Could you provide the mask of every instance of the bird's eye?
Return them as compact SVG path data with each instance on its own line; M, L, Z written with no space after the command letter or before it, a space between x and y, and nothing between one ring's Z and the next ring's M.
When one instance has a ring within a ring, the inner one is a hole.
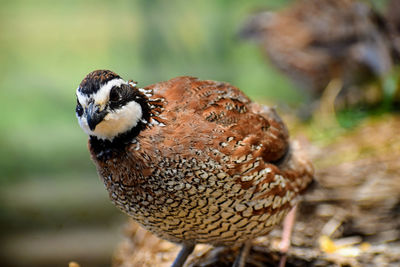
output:
M119 100L120 100L120 94L118 89L120 88L116 87L113 87L110 92L110 93L109 97L110 101L115 102Z
M76 112L79 117L83 115L83 108L81 104L80 104L78 100L77 99Z

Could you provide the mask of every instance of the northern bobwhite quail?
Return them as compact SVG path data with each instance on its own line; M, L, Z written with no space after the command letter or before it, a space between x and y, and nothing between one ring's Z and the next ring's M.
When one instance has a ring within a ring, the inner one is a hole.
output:
M114 204L146 228L160 237L184 245L173 266L181 266L197 243L206 243L218 246L224 246L242 244L255 237L267 234L275 225L280 223L286 214L297 201L297 196L304 191L312 179L313 169L310 163L290 147L287 128L273 109L253 103L237 88L227 83L206 80L202 81L192 77L179 77L142 88L137 87L134 81L125 81L116 74L107 70L97 70L88 74L80 84L76 92L77 98L76 114L81 127L89 136L89 149L93 160Z
M339 79L343 85L341 93L344 102L351 104L362 102L362 94L357 88L387 73L391 68L392 64L390 40L382 17L365 3L353 0L299 0L287 8L277 12L262 12L249 18L239 33L241 37L255 40L260 43L263 50L274 65L293 80L295 85L309 93L311 101L318 100L332 79Z

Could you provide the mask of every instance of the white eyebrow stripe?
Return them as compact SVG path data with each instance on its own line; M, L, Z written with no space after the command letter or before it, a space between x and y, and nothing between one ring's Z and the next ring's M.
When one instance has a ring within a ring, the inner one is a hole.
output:
M127 82L120 78L116 78L109 81L100 88L94 95L95 104L96 103L106 103L109 97L110 90L115 86L119 87L120 86L123 84L128 84Z
M84 95L79 91L79 86L76 91L76 95L80 104L84 107L85 107L89 104L87 103L88 101L88 97Z

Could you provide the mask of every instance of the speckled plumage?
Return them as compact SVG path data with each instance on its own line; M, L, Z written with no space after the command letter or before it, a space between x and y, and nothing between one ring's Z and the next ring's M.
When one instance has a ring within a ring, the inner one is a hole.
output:
M299 154L295 145L290 146L288 132L282 121L273 109L253 103L237 88L227 83L211 81L202 81L192 77L178 77L165 82L161 82L141 89L131 85L131 90L137 90L148 106L148 117L141 122L140 130L121 139L116 138L112 141L99 139L92 136L89 141L89 148L99 174L116 206L140 223L147 229L165 239L179 243L207 243L215 245L228 245L239 244L258 236L265 235L277 224L281 222L285 215L297 201L299 195L312 180L313 170L311 164Z

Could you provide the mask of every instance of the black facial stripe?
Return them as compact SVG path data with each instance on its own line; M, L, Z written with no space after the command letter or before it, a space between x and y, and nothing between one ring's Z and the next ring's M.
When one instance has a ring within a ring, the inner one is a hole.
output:
M110 91L109 96L109 100L110 102L114 102L118 101L121 97L121 93L122 89L120 87L114 86Z
M80 85L78 90L83 94L88 96L93 94L97 92L102 86L111 80L118 78L120 78L120 76L115 73L108 70L97 70L88 74L83 80Z
M124 84L123 84L119 87L113 87L110 92L110 100L108 104L110 110L116 110L120 108L121 108L127 104L132 101L139 103L142 108L144 114L149 112L148 108L148 104L146 102L145 98L137 89L133 89L130 85ZM111 94L117 94L120 96L114 100L112 99Z
M124 84L119 87L113 87L110 92L110 95L109 106L111 110L116 110L127 104L129 102L133 100L135 100L135 90L132 90L129 85Z

